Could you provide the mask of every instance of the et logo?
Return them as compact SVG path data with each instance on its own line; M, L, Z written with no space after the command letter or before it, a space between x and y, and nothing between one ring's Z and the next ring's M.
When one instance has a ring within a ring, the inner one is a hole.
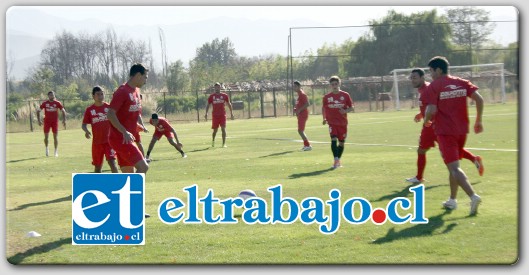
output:
M144 174L109 174L80 173L72 175L72 245L144 245L145 239L144 213L145 209L145 194L144 189L145 185Z

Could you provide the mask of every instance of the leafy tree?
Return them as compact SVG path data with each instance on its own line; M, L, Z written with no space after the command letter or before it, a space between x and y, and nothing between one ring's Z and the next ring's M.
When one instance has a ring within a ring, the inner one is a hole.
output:
M490 40L488 38L495 28L495 23L488 22L490 12L471 6L466 6L464 7L452 8L446 9L446 15L449 22L452 22L452 39L455 44L465 46L469 48L472 47L479 48Z
M178 91L183 91L187 89L189 84L189 76L185 69L181 60L179 60L169 65L168 69L168 73L166 79L166 83L169 93L175 93Z

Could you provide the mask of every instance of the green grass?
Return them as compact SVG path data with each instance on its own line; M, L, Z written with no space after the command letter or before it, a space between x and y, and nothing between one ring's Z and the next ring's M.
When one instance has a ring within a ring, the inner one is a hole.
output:
M158 204L166 198L174 196L186 202L187 196L182 189L197 183L201 197L211 188L219 199L234 197L243 189L252 189L261 197L270 202L269 187L282 183L283 194L299 201L312 196L327 200L331 189L340 189L343 200L357 196L370 200L374 207L383 207L394 197L411 196L404 178L413 176L416 171L416 147L421 125L412 122L417 110L349 114L349 135L342 161L344 167L333 171L328 170L332 163L327 126L321 125L321 116L310 116L306 131L313 144L313 152L302 152L296 128L296 118L290 117L228 121L228 148L210 148L211 138L210 122L204 123L174 125L189 157L184 159L162 138L151 155L153 159L146 177L146 210L153 216L146 220L146 244L142 246L71 246L71 173L91 172L90 141L85 139L81 129L60 130L59 158L45 158L42 132L6 134L6 254L9 262L18 264L235 264L513 264L519 256L518 110L516 104L486 105L484 121L485 132L479 135L469 134L466 147L483 157L486 169L484 177L479 176L474 166L467 160L462 160L461 165L483 202L476 217L468 217L468 197L460 190L458 209L450 212L443 210L440 204L449 196L448 173L437 148L428 151L426 173L426 213L429 223L420 225L409 224L395 225L389 222L379 226L370 222L353 226L343 220L337 232L331 235L320 234L317 224L305 225L298 221L289 225L249 225L242 222L228 225L182 224L166 225L156 215ZM24 234L33 230L42 234L41 238L26 238ZM142 137L145 148L152 135L143 133ZM216 145L221 145L219 133ZM471 107L471 124L474 115Z

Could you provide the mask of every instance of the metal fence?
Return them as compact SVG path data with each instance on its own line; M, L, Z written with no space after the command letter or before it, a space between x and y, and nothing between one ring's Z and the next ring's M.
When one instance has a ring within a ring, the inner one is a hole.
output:
M293 116L293 108L297 95L292 91L285 88L272 88L250 91L224 91L229 95L232 102L234 119L247 119L288 116ZM142 115L145 121L155 112L175 122L190 123L204 121L205 110L209 93L198 91L185 91L177 93L157 92L142 93ZM394 98L392 76L382 76L352 81L344 80L341 86L342 90L347 91L352 97L355 104L355 112L393 111L397 109ZM36 112L40 105L45 99L38 100L29 99L20 107L7 115L7 132L23 132L34 131L39 128L37 123ZM93 100L67 99L58 98L63 104L67 112L68 128L80 128L85 109L92 104ZM497 81L493 78L476 78L468 79L477 85L487 104L495 104L501 96ZM325 94L329 92L329 86L325 84L312 84L302 86L309 98L310 103L309 110L311 114L321 114L322 99ZM403 80L399 95L399 109L417 108L416 90L408 82ZM518 101L518 79L516 75L505 76L506 96L506 101ZM105 98L109 102L112 95L106 93Z

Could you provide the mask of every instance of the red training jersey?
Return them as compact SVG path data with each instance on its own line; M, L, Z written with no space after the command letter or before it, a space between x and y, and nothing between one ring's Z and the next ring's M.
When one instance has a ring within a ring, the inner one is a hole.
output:
M218 93L214 92L216 93L211 94L208 99L208 104L212 104L213 107L212 112L212 116L217 117L226 116L225 105L226 102L230 102L229 100L229 96L225 93Z
M107 118L107 114L110 107L109 103L103 102L103 105L97 106L94 104L86 108L83 119L83 124L90 124L92 128L93 140L93 144L103 144L108 143L108 137L110 129L110 123Z
M342 114L338 111L341 109L347 109L353 106L353 102L350 95L346 92L341 90L337 94L331 92L325 95L322 102L324 114L328 124L331 125L342 126L346 126L348 123L347 117L347 113Z
M114 93L112 99L110 103L110 108L114 110L119 121L125 128L126 130L134 135L138 134L137 128L137 124L138 118L141 114L141 100L139 90L139 88L134 88L124 82ZM118 141L122 141L123 135L116 128L111 125L110 129L109 138Z
M469 81L455 76L446 75L434 80L428 87L426 104L437 105L437 112L435 116L435 123L434 127L436 135L466 135L469 131L469 123L467 101L467 97L471 97L471 95L479 89L479 88Z
M302 91L298 93L298 97L296 101L296 104L294 108L295 111L299 109L309 102L308 100L308 96L305 94L303 90L300 90ZM308 114L309 113L308 108L305 108L299 115L303 116Z
M154 127L156 132L165 133L171 133L171 128L172 128L167 120L168 119L162 118L164 117L159 117L158 120L158 125ZM150 118L149 123L154 126L152 122L152 118L151 120Z
M422 86L418 88L419 98L418 97L419 101L420 114L424 117L425 117L425 112L427 105L427 101L426 103L427 97L426 93L428 88L428 87L430 84L430 82L424 82Z
M59 117L58 112L58 111L63 109L63 104L62 106L61 102L56 100L52 101L46 100L48 101L44 101L40 106L40 110L44 109L44 122L50 123L55 122L57 122Z

